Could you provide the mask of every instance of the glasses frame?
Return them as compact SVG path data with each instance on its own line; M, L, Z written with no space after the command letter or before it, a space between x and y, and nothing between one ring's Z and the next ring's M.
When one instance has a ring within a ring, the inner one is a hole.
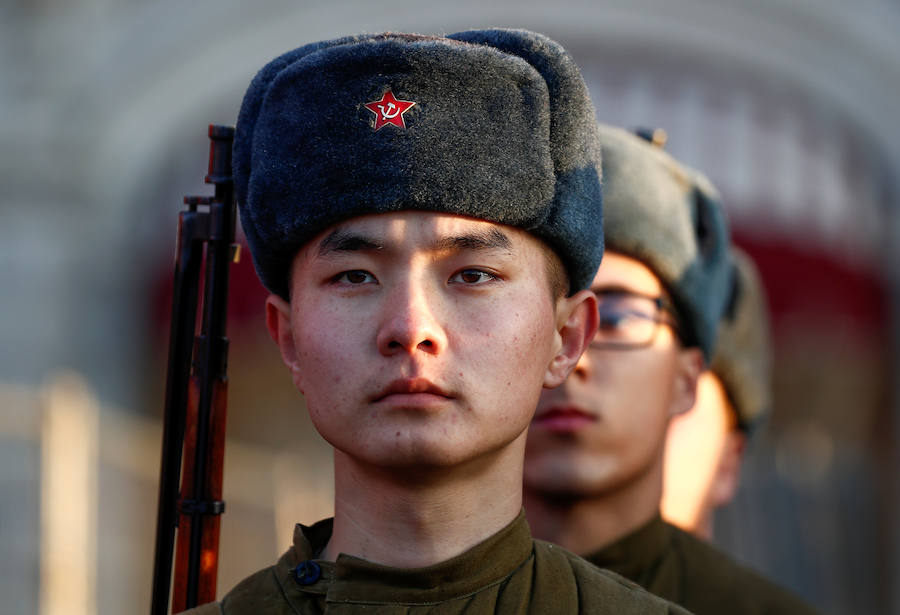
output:
M589 344L589 349L604 350L636 350L650 347L656 341L661 325L669 325L679 340L681 336L674 305L671 301L662 296L621 289L611 289L606 290L594 291L599 300L602 296L615 295L637 297L653 301L657 310L655 317L649 320L654 323L654 329L648 341L639 343L627 343L596 340L596 336Z

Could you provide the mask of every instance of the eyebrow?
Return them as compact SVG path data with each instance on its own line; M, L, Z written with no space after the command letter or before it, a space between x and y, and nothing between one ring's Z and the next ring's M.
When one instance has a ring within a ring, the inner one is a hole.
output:
M318 249L318 256L323 257L336 252L378 251L384 249L384 244L373 238L343 229L337 229L333 231L320 242Z
M499 229L493 228L484 230L478 230L458 235L440 238L431 244L426 250L432 252L448 252L466 250L511 250L512 243L509 237ZM336 252L366 252L379 251L385 249L385 243L380 239L343 229L335 229L321 241L318 247L318 257L325 257Z
M433 244L431 250L438 252L461 250L493 250L497 249L510 250L512 243L508 236L496 227L467 233L462 235L442 238Z
M648 293L629 288L620 284L615 284L610 286L605 286L597 288L592 287L590 290L599 297L606 295L627 295L655 300L660 300L666 305L673 305L672 300L667 292L662 288L659 293Z
M592 287L589 289L596 294L641 294L643 293L638 293L632 289L620 284L613 284L615 285Z

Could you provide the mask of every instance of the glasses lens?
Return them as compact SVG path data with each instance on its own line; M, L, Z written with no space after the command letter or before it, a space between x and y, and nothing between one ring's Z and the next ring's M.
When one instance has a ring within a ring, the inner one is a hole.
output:
M595 343L606 346L629 347L646 345L652 342L659 318L659 309L655 300L651 298L620 293L598 294L599 327L595 339Z

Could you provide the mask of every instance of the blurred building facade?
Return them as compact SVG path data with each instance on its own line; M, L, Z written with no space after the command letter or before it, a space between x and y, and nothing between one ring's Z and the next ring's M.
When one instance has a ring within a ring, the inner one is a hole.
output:
M167 298L176 214L184 193L205 193L206 123L234 123L244 87L267 59L305 42L361 31L401 30L440 33L491 24L541 30L564 44L583 68L602 122L667 130L670 152L710 175L724 195L735 238L758 261L769 294L776 337L776 404L774 416L752 444L740 497L719 519L716 539L723 547L797 591L827 613L900 611L900 495L898 449L900 442L900 269L900 119L893 108L900 97L900 6L885 0L859 2L659 0L584 2L415 3L406 1L306 3L217 1L12 0L0 7L0 186L0 282L0 409L0 546L4 554L0 594L15 597L0 612L41 613L42 558L46 472L47 379L59 368L76 369L99 407L95 527L97 613L121 612L132 600L147 602L155 510L156 434L163 383ZM226 498L236 501L223 523L222 588L273 559L289 538L289 523L328 514L329 486L306 469L330 466L327 447L314 435L276 354L261 328L263 294L247 260L235 267L232 315L231 393Z

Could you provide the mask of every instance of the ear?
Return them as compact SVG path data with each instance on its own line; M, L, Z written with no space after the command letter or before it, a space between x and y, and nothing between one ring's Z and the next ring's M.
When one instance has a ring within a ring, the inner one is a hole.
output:
M556 351L549 364L544 379L544 388L553 388L562 384L571 372L595 335L599 322L599 318L596 297L590 290L583 290L569 297L562 297L557 300L557 338Z
M676 416L684 413L692 409L696 400L698 379L704 370L705 364L703 354L699 348L692 347L682 349L678 352L674 385L674 394L670 411L670 416Z
M728 433L722 447L721 455L709 490L709 503L714 508L720 507L730 502L736 494L739 484L741 467L746 446L746 435L738 429L732 428Z
M282 360L289 369L296 388L303 393L296 347L294 343L291 319L291 311L290 304L277 295L271 294L266 298L266 323L269 334L280 350Z

